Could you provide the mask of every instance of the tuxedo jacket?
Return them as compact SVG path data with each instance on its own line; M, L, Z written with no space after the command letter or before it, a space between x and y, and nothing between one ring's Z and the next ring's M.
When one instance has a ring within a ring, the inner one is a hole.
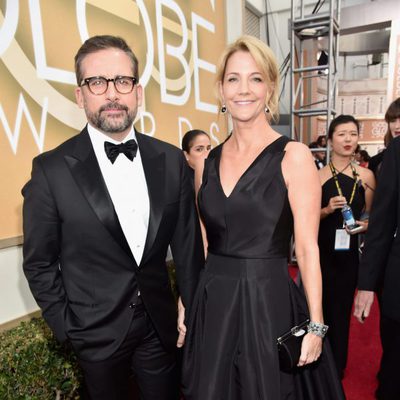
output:
M324 167L324 163L322 161L318 161L320 160L314 158L314 162L316 166L316 167L318 170L323 168Z
M178 285L184 304L189 311L200 271L204 264L203 246L194 201L194 194L185 160L179 148L136 132L148 189L150 204L149 224L143 256L140 265L136 263L122 230L93 149L86 127L82 132L51 151L42 154L34 159L31 178L22 191L23 197L24 257L23 268L33 294L48 324L60 342L68 340L81 358L93 361L105 359L115 352L125 337L133 317L138 288L147 312L165 348L170 351L176 346L177 334L177 316L176 303L171 290L165 261L168 248L170 244L176 268Z
M397 229L400 225L400 138L395 138L390 144L385 152L375 193L369 221L369 225L359 271L359 289L376 291L380 286L383 279L382 313L390 318L400 322L400 233Z

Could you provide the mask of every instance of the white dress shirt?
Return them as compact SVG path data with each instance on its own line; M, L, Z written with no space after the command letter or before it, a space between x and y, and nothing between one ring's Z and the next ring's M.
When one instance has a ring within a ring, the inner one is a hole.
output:
M88 132L104 179L122 229L137 264L140 264L142 257L148 229L150 208L148 192L144 171L141 159L139 146L135 157L132 162L121 152L113 164L108 158L104 149L104 142L110 142L114 144L119 144L121 143L104 134L89 124L88 125ZM122 142L133 139L137 142L133 127L131 131Z
M324 167L324 163L315 157L313 157L314 159L315 164L317 168L318 169L322 169Z

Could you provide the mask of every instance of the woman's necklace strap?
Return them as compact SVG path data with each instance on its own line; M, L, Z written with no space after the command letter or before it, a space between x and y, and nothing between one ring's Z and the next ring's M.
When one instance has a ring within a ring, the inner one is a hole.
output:
M350 199L348 202L349 206L353 202L355 194L356 187L358 183L358 174L355 167L352 163L351 161L350 161L343 170L338 173L342 173L347 167L351 166L354 182L351 194ZM343 193L339 183L337 170L333 164L330 160L329 164L335 183L339 195L343 197Z
M347 164L346 165L343 169L339 170L335 167L332 161L330 161L331 170L334 170L336 174L341 173L342 173L350 166L352 166L352 170L354 168L351 161Z

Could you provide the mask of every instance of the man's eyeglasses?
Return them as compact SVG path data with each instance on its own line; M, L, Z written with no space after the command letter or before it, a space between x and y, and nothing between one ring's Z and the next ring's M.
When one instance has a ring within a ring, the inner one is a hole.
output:
M138 80L134 77L124 76L117 76L114 78L107 78L99 76L83 79L80 85L81 87L86 85L92 94L97 95L101 95L105 93L108 88L109 82L113 82L116 91L122 94L126 94L131 93Z

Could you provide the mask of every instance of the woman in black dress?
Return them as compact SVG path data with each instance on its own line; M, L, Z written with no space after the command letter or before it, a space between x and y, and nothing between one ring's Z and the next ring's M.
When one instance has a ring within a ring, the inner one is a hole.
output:
M331 149L331 159L327 166L319 171L322 188L322 198L321 219L318 242L319 246L323 286L323 309L326 322L330 327L328 336L335 360L339 376L343 377L347 359L350 321L352 305L357 282L359 260L358 241L358 233L366 231L368 225L367 221L359 221L363 213L369 213L372 202L375 179L371 171L356 164L353 160L353 154L358 145L359 131L359 124L351 115L340 115L331 122L328 133L328 138ZM351 234L344 229L341 210L345 204L350 206L357 222L361 227L357 234Z
M232 120L233 132L226 141L211 152L205 163L204 171L195 177L203 176L198 195L198 206L205 227L208 244L207 261L190 314L184 352L183 389L186 400L217 400L342 399L342 391L335 372L325 354L321 357L323 336L326 329L323 318L321 300L321 280L317 242L321 188L311 154L305 145L291 141L273 130L269 122L278 112L279 72L274 56L268 46L254 37L246 36L240 38L225 51L217 73L222 113L228 113ZM296 238L296 253L303 279L311 322L302 343L301 355L296 369L288 373L280 371L277 344L277 338L293 326L299 304L296 299L304 300L288 275L287 258L293 227Z

